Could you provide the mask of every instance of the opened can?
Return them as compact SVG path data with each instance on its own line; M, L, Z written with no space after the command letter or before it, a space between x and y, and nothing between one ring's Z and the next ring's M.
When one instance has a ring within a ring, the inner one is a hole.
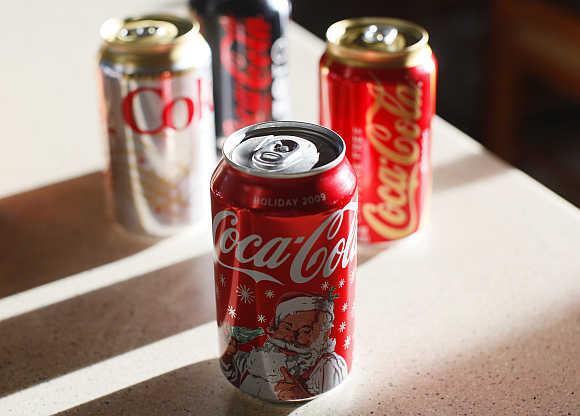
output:
M114 218L128 230L152 236L164 236L172 234L196 222L208 207L203 197L215 159L215 140L211 72L211 55L209 47L199 32L199 25L189 20L167 15L149 15L133 18L108 20L101 28L103 44L99 54L99 73L102 112L108 141L109 163L107 173L109 197Z
M345 155L345 144L337 134L319 126L298 122L267 122L247 127L228 137L223 148L223 157L213 175L211 182L217 320L219 328L221 370L231 383L246 393L269 401L293 401L310 399L335 387L346 378L352 363L354 320L354 288L356 264L356 222L357 210L356 177Z
M435 110L435 95L437 64L429 45L427 31L413 23L396 19L372 17L343 20L332 25L327 32L327 48L320 62L320 124L337 131L344 139L347 147L347 155L357 173L359 184L359 243L379 245L406 237L417 231L425 221L431 186L431 123Z

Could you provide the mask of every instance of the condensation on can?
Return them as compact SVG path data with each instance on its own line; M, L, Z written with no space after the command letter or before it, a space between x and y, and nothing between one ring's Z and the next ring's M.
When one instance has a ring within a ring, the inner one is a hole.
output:
M199 33L199 27L195 22L168 15L149 15L135 18L111 19L104 23L101 29L103 44L99 54L99 75L101 98L101 111L107 139L109 158L107 173L107 188L110 210L115 220L129 231L157 237L170 235L196 223L203 215L207 207L204 196L210 174L215 162L215 141L211 69L211 54L208 45Z

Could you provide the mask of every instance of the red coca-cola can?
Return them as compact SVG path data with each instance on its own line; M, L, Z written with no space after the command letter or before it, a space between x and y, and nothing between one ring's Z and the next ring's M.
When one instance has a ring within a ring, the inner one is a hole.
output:
M357 187L355 174L345 155L345 143L336 133L316 125L298 122L266 122L245 128L228 137L223 148L223 157L213 175L211 182L216 300L221 353L220 360L222 372L232 384L248 394L270 401L293 401L310 399L333 388L343 381L351 368L354 324L354 287L356 264Z
M428 34L424 29L410 22L387 18L359 18L339 21L327 30L327 48L320 62L320 118L321 124L336 131L345 139L348 157L357 173L359 186L359 212L358 239L361 244L385 244L408 236L418 230L425 220L429 196L431 191L431 123L435 110L435 96L437 65L435 57L428 44Z

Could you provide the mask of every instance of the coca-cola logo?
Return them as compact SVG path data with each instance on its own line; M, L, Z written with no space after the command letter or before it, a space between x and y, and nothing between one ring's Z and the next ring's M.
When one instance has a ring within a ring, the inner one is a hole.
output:
M284 285L281 281L272 274L284 264L290 264L289 275L292 282L300 284L308 282L317 277L327 278L338 268L346 269L356 254L356 222L357 202L355 201L325 218L309 235L287 236L277 236L267 240L258 234L240 235L239 228L239 216L232 210L222 210L213 217L213 232L215 261L224 267L247 275L256 282L268 281Z
M373 100L365 115L366 126L365 130L367 138L379 156L376 175L380 182L376 192L380 203L367 202L362 205L361 213L364 219L375 232L387 239L396 239L408 235L417 228L419 213L416 198L416 191L419 186L418 177L421 147L419 141L422 132L417 120L421 119L422 92L418 85L402 83L396 85L393 92L388 91L380 82L368 85L368 91ZM393 118L392 129L388 124Z
M201 118L202 107L200 102L195 103L193 99L185 96L171 97L170 93L166 89L159 87L140 87L129 92L121 102L123 117L128 126L136 133L154 135L161 133L164 129L172 129L178 131L184 130L191 125L193 118ZM147 120L158 120L151 126L140 126L135 113L136 108L135 103L140 101L143 102L150 102L153 108L159 109L159 114L155 114ZM201 90L198 84L198 96L201 97Z

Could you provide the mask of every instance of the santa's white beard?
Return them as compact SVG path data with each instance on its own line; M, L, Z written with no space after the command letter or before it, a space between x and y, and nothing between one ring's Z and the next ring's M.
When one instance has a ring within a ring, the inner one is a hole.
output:
M285 349L303 355L314 355L317 359L323 352L330 352L334 350L335 342L334 340L328 339L326 334L322 332L315 341L312 342L310 346L306 347L300 346L295 344L278 338L270 337L269 340L272 344L281 349Z
M313 349L309 347L302 347L281 339L271 337L269 340L272 344L279 348L294 352L300 354L311 354L313 351Z
M300 375L312 367L325 352L333 352L336 342L334 339L328 339L326 334L322 333L309 347L298 346L283 340L271 337L266 342L262 348L252 350L247 361L247 369L249 373L264 379L271 383L276 383L284 379L280 371L280 367L285 367L292 375ZM285 350L296 352L296 354L292 355L282 352Z

